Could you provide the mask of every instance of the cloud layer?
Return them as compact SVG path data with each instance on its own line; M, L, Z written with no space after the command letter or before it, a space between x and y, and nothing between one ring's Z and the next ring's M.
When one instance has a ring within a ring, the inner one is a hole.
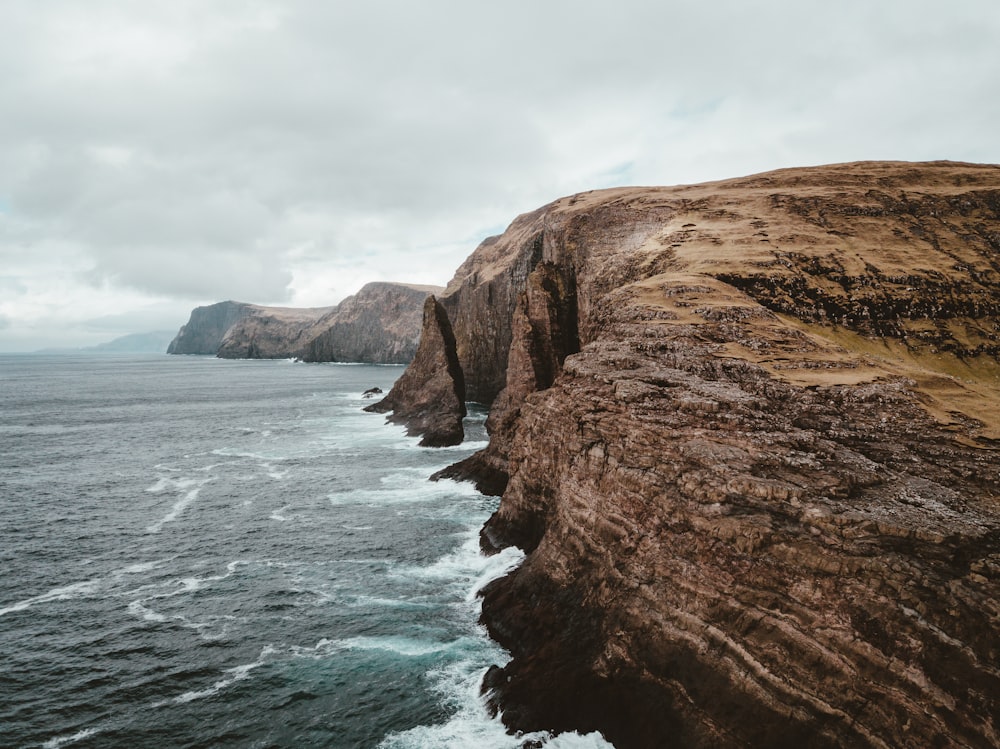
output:
M733 176L786 166L864 159L1000 161L995 129L1000 117L1000 8L993 0L816 2L809 0L622 2L615 4L516 1L499 4L389 0L353 4L315 0L178 0L142 4L115 0L7 0L0 43L0 351L108 338L108 320L120 321L119 332L178 326L193 305L225 299L312 306L332 304L372 279L443 283L483 236L501 230L516 214L573 191L623 184L673 184Z

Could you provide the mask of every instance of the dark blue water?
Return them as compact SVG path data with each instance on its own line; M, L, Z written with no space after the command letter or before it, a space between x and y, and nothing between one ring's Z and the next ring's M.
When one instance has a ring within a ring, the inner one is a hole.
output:
M195 357L0 356L0 746L87 747L520 747L486 714L476 691L485 667L506 657L478 628L476 589L520 560L514 551L487 560L477 552L476 531L496 505L465 484L428 482L428 475L482 445L440 450L423 449L380 416L363 413L361 393L372 385L388 390L402 368L221 360ZM598 746L596 737L548 740L548 746ZM474 439L482 439L481 415L467 422Z

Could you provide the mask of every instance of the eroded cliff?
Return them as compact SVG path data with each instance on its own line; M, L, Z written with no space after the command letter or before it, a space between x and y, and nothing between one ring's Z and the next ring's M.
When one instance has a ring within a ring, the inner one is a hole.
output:
M292 308L263 306L229 301L195 309L168 349L169 354L213 354L223 358L299 358L312 362L340 361L384 364L409 362L415 354L421 330L421 312L425 298L439 287L373 281L335 306L319 308Z
M490 447L450 473L478 479L504 493L500 508L482 532L485 549L515 544L529 552L523 566L485 591L483 621L514 658L486 676L490 697L513 729L600 729L618 746L996 746L1000 741L1000 280L1000 167L945 163L862 163L790 170L692 187L619 189L572 196L517 219L503 236L487 240L459 270L442 300L454 324L458 355L472 394L493 400Z
M227 331L243 317L252 305L231 301L227 301L196 308L192 311L188 322L182 326L167 348L167 354L208 355L215 355Z
M301 352L302 360L316 362L332 361L389 364L409 363L414 357L419 343L424 303L428 296L442 291L441 287L381 282L374 282L365 285L357 294L343 300L335 309L319 320L315 328L321 331L305 344Z

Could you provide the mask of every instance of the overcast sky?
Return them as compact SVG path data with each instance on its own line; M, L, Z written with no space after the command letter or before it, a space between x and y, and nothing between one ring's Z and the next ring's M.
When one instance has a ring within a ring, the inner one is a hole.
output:
M501 231L518 214L575 191L628 184L680 184L741 175L782 167L868 159L1000 161L1000 2L996 0L619 0L615 2L379 0L0 0L0 352L97 343L127 333L180 327L194 306L227 299L292 306L330 306L372 279L444 284L482 238Z

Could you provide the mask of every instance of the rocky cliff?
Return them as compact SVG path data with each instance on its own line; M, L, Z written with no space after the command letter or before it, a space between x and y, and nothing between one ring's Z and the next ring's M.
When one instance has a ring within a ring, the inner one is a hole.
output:
M704 185L607 190L565 198L517 219L503 236L487 240L460 269L441 300L451 319L470 397L492 401L490 447L451 471L503 492L500 508L482 531L484 549L516 545L528 552L523 566L485 591L482 620L513 657L486 675L489 698L513 729L600 730L620 748L762 746L995 747L1000 737L1000 167L953 163L862 163L782 171Z
M292 308L246 305L243 313L224 334L215 353L219 358L240 359L272 359L297 357L302 350L322 329L321 320L336 308Z
M182 327L166 353L216 355L222 358L285 358L298 357L311 362L332 361L379 363L407 363L414 357L420 335L422 306L427 295L441 289L437 287L378 282L365 285L357 294L345 299L337 306L318 308L291 308L262 306L229 301L194 309L188 323Z
M198 307L193 310L188 322L182 326L167 348L167 354L215 355L224 337L231 327L241 319L253 305L231 301L227 301L206 306Z
M305 361L335 361L397 364L410 362L416 354L422 324L424 303L428 296L442 291L441 287L394 283L374 282L366 285L355 295L345 299L334 309L318 321L316 328L320 330L302 349L301 356Z

